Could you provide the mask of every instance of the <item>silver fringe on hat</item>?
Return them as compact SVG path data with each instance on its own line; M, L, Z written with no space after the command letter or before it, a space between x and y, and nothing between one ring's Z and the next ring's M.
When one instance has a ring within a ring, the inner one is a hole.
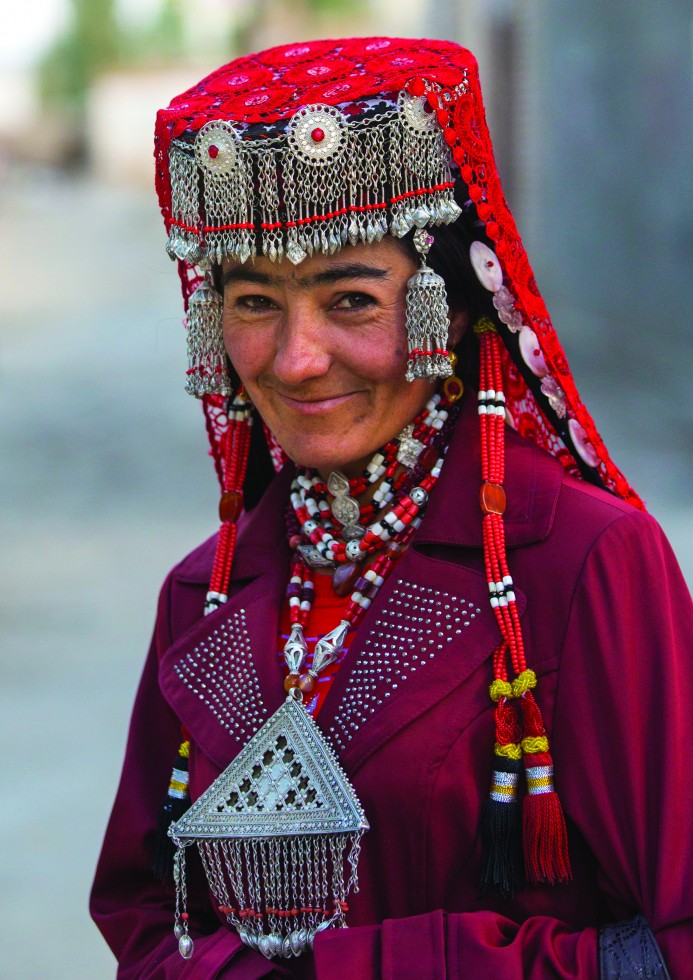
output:
M426 111L426 96L413 96L402 90L396 105L371 117L348 119L337 107L321 104L303 106L288 120L285 133L269 138L248 138L245 126L225 120L211 120L198 131L193 145L179 139L171 143L169 164L172 196L172 220L167 247L170 255L193 265L230 258L241 263L255 257L257 250L274 261L286 256L295 264L314 253L332 254L348 243L377 241L388 232L399 238L420 225L453 223L461 212L453 197L452 157L434 114Z

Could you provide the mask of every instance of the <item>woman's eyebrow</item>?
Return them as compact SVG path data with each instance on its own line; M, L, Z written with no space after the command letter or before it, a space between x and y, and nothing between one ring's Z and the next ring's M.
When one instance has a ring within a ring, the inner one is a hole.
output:
M272 287L281 287L288 282L303 288L311 288L315 286L328 285L347 279L383 279L389 277L390 269L359 263L350 263L329 268L310 276L298 276L284 277L239 265L226 269L222 274L222 288L231 283L247 283Z

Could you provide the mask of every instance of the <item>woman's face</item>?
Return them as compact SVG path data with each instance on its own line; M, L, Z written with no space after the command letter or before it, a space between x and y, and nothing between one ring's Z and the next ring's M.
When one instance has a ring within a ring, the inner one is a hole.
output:
M317 469L324 476L336 468L351 476L359 474L376 449L395 437L426 403L434 387L426 380L406 381L405 291L407 282L416 270L416 264L391 238L378 243L345 247L334 256L314 255L296 267L286 260L276 264L263 257L242 265L227 261L222 268L224 306L223 325L225 348L252 402L289 457L301 465Z

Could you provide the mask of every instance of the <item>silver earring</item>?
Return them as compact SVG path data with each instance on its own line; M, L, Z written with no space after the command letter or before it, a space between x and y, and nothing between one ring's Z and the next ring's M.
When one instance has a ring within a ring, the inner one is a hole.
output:
M453 372L447 348L449 324L447 297L444 280L426 264L426 259L434 238L426 229L420 228L413 234L413 242L422 262L422 267L408 280L406 296L406 328L408 343L408 361L406 375L408 382L418 378L432 379L450 377Z
M230 395L232 391L223 339L222 322L223 301L210 279L206 278L196 288L189 300L187 315L187 337L188 369L185 387L188 392L198 397L211 394Z

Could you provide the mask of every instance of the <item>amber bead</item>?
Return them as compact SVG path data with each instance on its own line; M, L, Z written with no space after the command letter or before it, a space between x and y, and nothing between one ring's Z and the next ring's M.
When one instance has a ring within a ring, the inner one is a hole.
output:
M300 534L293 534L289 539L289 546L293 551L297 550L302 540Z
M242 491L236 490L231 490L223 493L220 500L219 507L219 517L224 522L236 522L242 513L243 507L243 496Z
M351 594L354 585L359 576L360 572L359 566L351 562L347 562L338 565L333 574L332 580L334 592L340 597L345 597Z
M480 502L481 508L484 514L497 514L502 515L506 507L506 497L504 489L501 485L484 482L481 487L480 492Z
M461 398L464 392L464 386L462 381L456 376L454 375L447 378L443 383L443 391L446 398L449 402L453 404Z
M299 685L299 675L296 673L291 673L287 675L284 681L284 688L287 693Z
M312 692L316 684L316 678L309 673L300 675L297 686L304 693L308 693Z
M385 549L385 553L387 557L394 560L398 558L402 555L403 551L402 546L394 542L390 542Z
M418 458L418 463L425 471L430 472L437 462L440 454L436 449L431 446L429 446L421 452Z

